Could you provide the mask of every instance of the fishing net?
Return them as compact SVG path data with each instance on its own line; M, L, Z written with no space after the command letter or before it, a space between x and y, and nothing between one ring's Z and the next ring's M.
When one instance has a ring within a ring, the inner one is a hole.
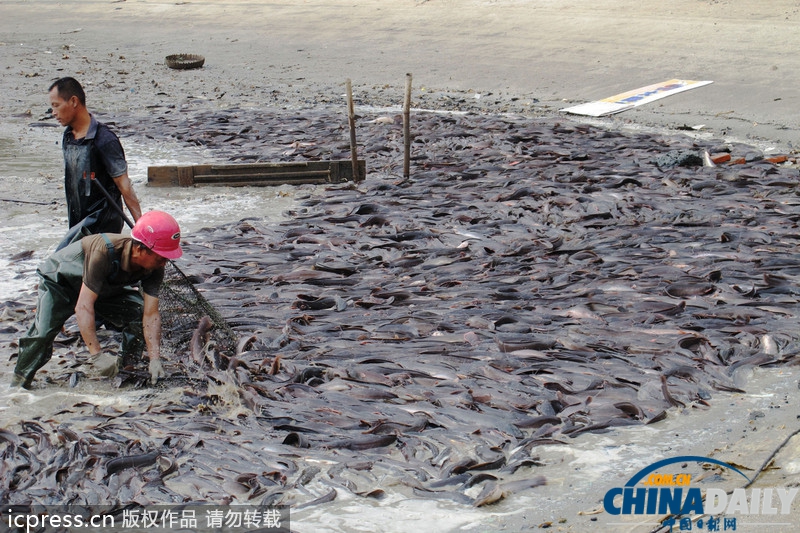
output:
M215 351L232 354L236 344L236 337L234 332L226 321L211 305L195 287L189 278L172 262L168 262L165 268L165 275L159 297L159 307L162 324L162 349L166 352L179 354L191 352L192 337L205 316L211 320L211 329L203 335L202 344L207 345L213 341Z

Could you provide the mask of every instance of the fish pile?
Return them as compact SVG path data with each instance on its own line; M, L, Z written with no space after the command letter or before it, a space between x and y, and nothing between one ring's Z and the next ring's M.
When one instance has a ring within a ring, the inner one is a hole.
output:
M267 223L254 216L189 235L180 267L240 337L236 351L224 353L205 340L210 323L202 321L187 348L169 357L167 386L180 389L179 401L161 402L155 394L124 412L80 403L46 419L17 423L0 430L2 504L242 502L302 508L332 500L342 491L365 498L383 498L389 489L479 507L544 484L537 448L566 445L581 435L659 422L670 412L705 409L719 391L744 391L753 366L797 365L800 274L796 258L800 204L797 167L768 161L754 147L676 135L622 132L551 118L466 114L420 113L414 116L413 173L400 177L403 143L399 120L374 113L359 117L368 177L362 184L330 186L304 197L283 223ZM207 126L192 138L223 159L242 160L243 151L263 160L337 157L349 149L335 112L249 116L218 111L160 117L166 125L153 135L186 136L194 123ZM729 152L746 160L743 164L712 166L657 164L662 155L674 151ZM2 346L13 348L12 327L2 330ZM6 302L2 312L16 316L20 310ZM129 386L135 369L116 379ZM73 367L62 364L62 384Z

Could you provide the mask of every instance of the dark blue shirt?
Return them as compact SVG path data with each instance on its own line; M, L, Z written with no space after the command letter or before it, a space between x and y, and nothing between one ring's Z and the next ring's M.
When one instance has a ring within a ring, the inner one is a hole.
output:
M92 233L108 232L119 233L123 226L122 218L115 208L109 204L105 196L99 188L91 183L92 175L107 190L118 205L122 208L121 193L112 179L122 175L128 170L123 148L118 138L109 128L92 117L87 136L81 139L75 139L72 128L68 126L64 132L62 142L65 165L65 188L70 228L92 215L92 221L88 228Z

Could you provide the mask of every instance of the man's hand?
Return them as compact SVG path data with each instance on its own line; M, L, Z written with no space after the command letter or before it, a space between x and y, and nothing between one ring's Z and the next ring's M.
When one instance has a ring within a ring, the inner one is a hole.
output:
M159 379L166 377L166 374L161 363L160 357L154 359L150 359L149 368L151 379L150 381L151 385L156 385Z
M111 378L115 377L117 375L119 368L119 357L101 352L97 353L97 354L90 356L91 363L93 372L94 372L101 376Z

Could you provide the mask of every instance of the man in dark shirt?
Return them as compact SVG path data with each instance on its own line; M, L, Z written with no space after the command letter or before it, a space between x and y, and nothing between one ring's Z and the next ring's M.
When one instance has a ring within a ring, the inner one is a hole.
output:
M97 121L86 108L84 90L75 78L65 77L54 82L49 88L49 97L53 116L65 127L62 142L65 165L65 189L68 211L69 231L57 248L57 251L85 235L105 232L110 233L120 233L123 227L123 219L121 215L122 199L136 222L141 215L141 208L127 172L127 164L122 146L117 136L104 124ZM115 208L97 186L91 180L97 180L110 194L119 207Z
M52 356L54 340L69 317L75 314L82 338L90 355L93 372L106 377L113 377L118 373L120 357L103 351L96 333L96 321L99 315L107 322L122 329L122 356L138 356L142 349L142 334L147 348L151 383L155 384L164 374L160 358L161 320L158 308L158 298L166 262L182 256L179 225L169 214L159 211L150 211L141 216L131 231L131 237L115 234L91 235L56 252L39 267L39 295L35 318L27 333L19 342L19 351L11 386L30 388L35 374Z

